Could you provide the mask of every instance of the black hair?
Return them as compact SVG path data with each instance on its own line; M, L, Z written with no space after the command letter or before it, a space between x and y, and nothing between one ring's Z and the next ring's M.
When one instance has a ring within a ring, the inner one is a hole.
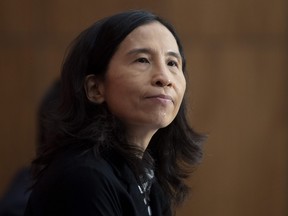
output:
M61 87L59 78L58 80L57 78L51 85L45 93L40 102L40 104L37 111L37 128L37 134L36 147L40 152L42 147L48 145L47 141L49 140L50 134L50 130L49 123L46 122L48 116L56 110L59 105L60 101L60 91Z
M63 149L72 148L84 144L86 149L93 149L96 155L100 155L102 150L109 149L117 150L128 162L134 172L138 174L142 166L134 152L139 151L132 145L127 142L125 135L125 130L120 121L110 113L105 104L97 104L90 102L87 98L84 87L85 77L91 73L101 78L105 78L105 73L112 57L125 37L136 28L143 25L154 22L158 22L165 26L173 35L176 40L182 60L182 69L185 75L186 68L185 59L182 45L172 25L163 19L150 12L141 10L133 10L124 12L99 20L80 34L73 42L62 68L61 81L62 88L61 93L62 102L58 109L50 119L53 123L54 134L52 133L48 141L49 144L39 153L33 163L36 181L41 174L53 159L57 152ZM186 115L186 106L184 97L177 115L170 125L157 131L153 137L143 157L146 161L153 160L155 168L155 175L163 189L169 198L174 207L180 204L188 194L188 187L184 181L190 174L194 167L200 160L202 156L201 145L203 140L203 136L197 133L189 126Z

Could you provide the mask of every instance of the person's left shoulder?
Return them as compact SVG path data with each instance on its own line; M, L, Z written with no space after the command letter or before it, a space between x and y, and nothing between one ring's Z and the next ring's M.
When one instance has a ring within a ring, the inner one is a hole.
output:
M171 210L171 205L169 197L164 191L155 178L155 180L153 184L152 184L150 196L151 203L151 207L153 211L158 213L155 215L161 215L170 216L172 215Z

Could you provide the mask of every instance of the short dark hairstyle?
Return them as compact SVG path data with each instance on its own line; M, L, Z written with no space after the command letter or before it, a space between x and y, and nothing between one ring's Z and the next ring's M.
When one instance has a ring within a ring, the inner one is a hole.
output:
M38 155L33 164L36 175L36 180L51 161L57 151L85 143L86 149L93 149L97 155L105 148L116 150L125 157L135 173L141 170L141 165L136 161L140 159L135 154L135 147L128 143L125 136L125 132L119 120L110 113L105 103L101 104L97 104L90 102L87 98L84 87L85 77L90 74L94 74L101 78L105 78L106 71L112 57L121 43L126 37L130 33L136 28L143 25L154 22L158 22L165 26L172 34L175 37L183 63L182 68L185 75L186 68L184 52L178 36L172 25L163 19L150 12L141 10L131 10L114 15L100 20L85 30L76 38L72 44L64 62L61 75L62 95L62 102L58 110L50 119L53 123L54 134L49 139L49 144ZM182 202L188 193L188 187L184 182L191 172L193 167L199 162L202 156L201 144L203 140L203 136L195 132L189 125L187 121L186 112L185 98L184 98L177 115L170 125L157 131L153 137L143 157L154 161L155 173L157 179L173 205L176 206Z

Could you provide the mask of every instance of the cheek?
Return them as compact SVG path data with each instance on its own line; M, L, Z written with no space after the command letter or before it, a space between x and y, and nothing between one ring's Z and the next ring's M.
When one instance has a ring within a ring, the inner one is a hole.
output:
M179 97L183 98L184 95L186 90L186 80L183 74L181 77L178 77L176 86L177 88L176 90L179 96Z
M110 110L111 109L116 108L120 106L121 108L121 104L125 101L124 91L123 93L123 88L121 88L121 86L118 87L117 88L115 84L114 86L110 86L109 88L106 88L105 95L105 100Z
M135 92L131 87L131 85L126 84L128 83L123 82L119 81L121 82L114 82L107 86L106 85L105 94L105 100L110 111L111 112L116 116L123 112L131 110L131 100L135 97L132 95L136 93Z

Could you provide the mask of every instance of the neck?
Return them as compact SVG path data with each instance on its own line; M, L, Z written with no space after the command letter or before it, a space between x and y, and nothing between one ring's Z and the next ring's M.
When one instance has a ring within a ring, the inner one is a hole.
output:
M137 130L136 126L135 128L129 129L127 135L128 142L132 144L137 146L138 147L144 152L148 146L152 137L157 131L158 130L143 130L143 128L140 129L142 130Z

